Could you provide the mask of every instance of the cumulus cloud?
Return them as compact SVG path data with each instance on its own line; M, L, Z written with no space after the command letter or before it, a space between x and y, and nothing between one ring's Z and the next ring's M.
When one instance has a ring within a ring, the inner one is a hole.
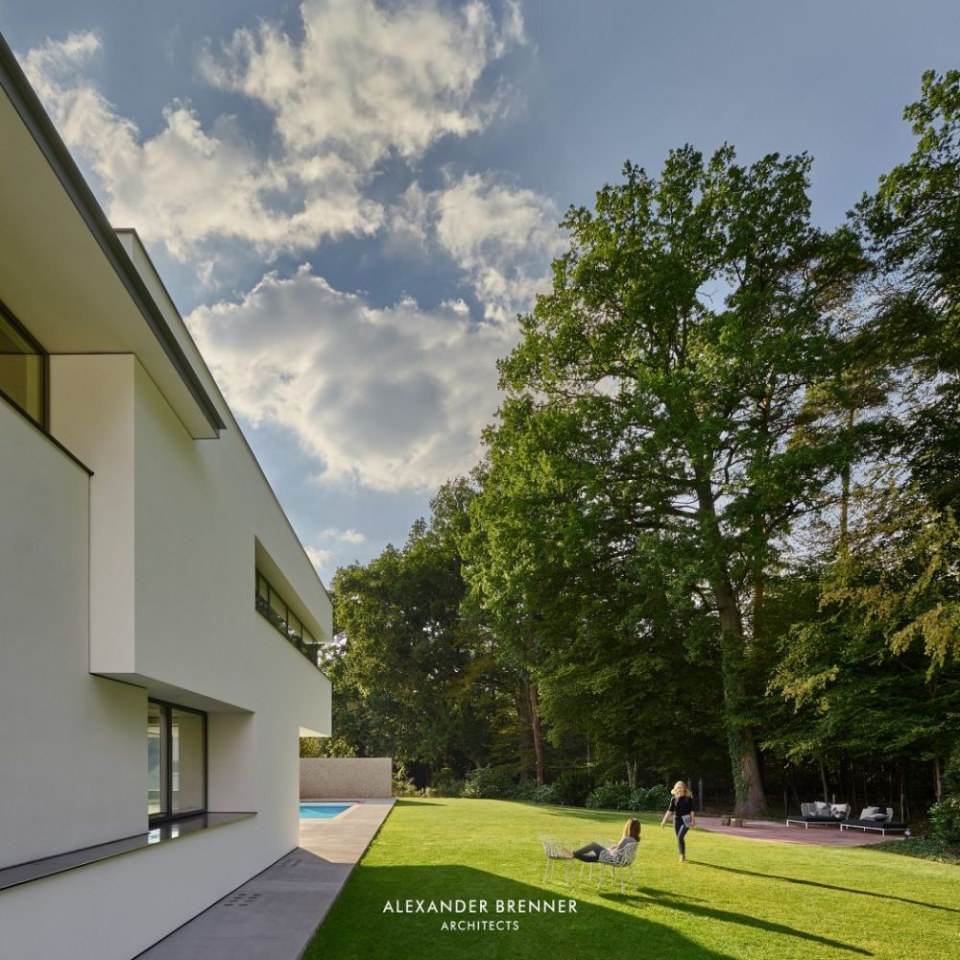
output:
M331 540L351 544L361 544L365 542L366 538L364 534L360 532L350 528L344 530L337 528L327 528L318 533L318 539L325 540Z
M241 29L216 53L211 46L201 59L202 73L214 84L267 106L276 132L275 143L259 146L246 136L236 117L221 116L206 126L188 101L173 100L164 110L159 132L148 138L102 94L84 72L101 50L96 33L76 33L61 41L49 40L25 55L24 67L67 143L94 176L112 222L136 227L147 242L160 241L180 261L207 254L216 241L240 241L268 260L283 252L310 249L325 238L374 234L383 222L383 206L364 195L378 163L391 153L413 163L442 135L463 136L483 128L496 112L497 98L480 96L477 85L488 66L523 38L520 11L510 3L499 24L485 3L473 0L460 10L444 8L429 0L381 7L371 0L305 0L301 7L303 38L296 40L266 21L255 30Z
M144 139L135 123L123 117L81 72L101 48L95 33L72 34L64 41L49 41L27 53L24 67L67 144L91 171L104 197L111 222L137 228L146 242L162 241L172 255L184 261L209 240L240 240L264 255L311 247L325 237L372 233L381 226L381 206L363 197L358 171L336 157L316 157L300 164L262 155L244 138L234 118L220 117L208 131L187 102L174 101L164 109L161 127L155 135Z
M311 546L307 546L305 549L308 557L319 574L323 574L327 572L334 558L332 551Z
M496 112L497 97L479 98L476 87L489 64L503 56L509 46L523 41L523 23L518 6L510 1L499 25L486 3L474 0L459 8L442 7L433 0L417 0L402 4L378 4L371 0L305 0L300 7L304 36L296 41L278 25L263 21L256 29L242 28L219 50L209 49L200 64L206 76L215 86L241 93L264 104L274 116L277 130L289 149L299 154L331 151L348 158L360 170L371 170L391 151L408 160L418 157L443 135L463 136L482 129Z
M325 481L357 481L374 489L430 489L473 466L478 452L480 432L498 407L495 362L516 343L515 325L474 324L462 302L448 302L428 311L409 298L384 309L369 306L360 295L337 291L305 265L289 278L271 272L241 300L197 308L187 321L233 409L256 425L273 425L292 430L308 453L322 461Z
M533 191L502 182L490 174L467 174L457 179L450 176L444 187L435 191L425 191L416 183L412 184L391 211L391 228L395 233L427 246L434 245L450 256L463 272L483 306L487 319L502 322L529 308L538 294L548 287L550 261L564 249L565 239L558 227L559 213L552 200Z

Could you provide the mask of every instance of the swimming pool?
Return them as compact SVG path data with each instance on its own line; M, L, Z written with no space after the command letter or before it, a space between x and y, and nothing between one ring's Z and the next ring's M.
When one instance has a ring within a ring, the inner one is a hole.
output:
M354 804L348 803L300 803L300 819L315 820L328 820L337 816L350 808Z

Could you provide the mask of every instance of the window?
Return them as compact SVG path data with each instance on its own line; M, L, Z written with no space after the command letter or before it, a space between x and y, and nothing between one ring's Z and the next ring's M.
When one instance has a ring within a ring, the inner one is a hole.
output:
M256 609L294 646L317 666L320 646L308 629L290 609L286 602L261 573L256 571Z
M33 338L0 303L0 393L40 426L46 426L46 383L47 361L45 352Z
M149 700L147 717L148 789L148 812L151 822L204 812L206 807L206 715L202 712L157 701Z

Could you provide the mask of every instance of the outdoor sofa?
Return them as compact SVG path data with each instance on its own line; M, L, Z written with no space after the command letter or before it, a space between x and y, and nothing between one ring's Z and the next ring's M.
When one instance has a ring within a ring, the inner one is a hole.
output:
M786 818L786 826L801 825L805 828L812 826L820 826L841 825L850 815L850 804L832 804L819 801L810 803L801 803L801 818Z
M865 832L878 832L884 836L888 833L906 833L909 828L907 824L894 821L893 817L894 813L893 808L867 807L862 810L858 819L846 819L841 824L841 831L845 829L858 829Z

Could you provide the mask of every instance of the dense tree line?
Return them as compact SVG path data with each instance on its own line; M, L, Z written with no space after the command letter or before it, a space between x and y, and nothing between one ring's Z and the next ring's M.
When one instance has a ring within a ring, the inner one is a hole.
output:
M485 457L470 477L446 484L402 547L337 572L333 585L340 644L330 651L338 734L327 750L393 754L423 783L460 778L473 768L492 766L541 784L571 772L636 785L678 776L706 779L708 796L747 814L817 796L922 809L945 792L960 733L960 72L924 76L921 98L904 112L916 138L914 152L856 204L843 226L827 231L812 223L809 196L810 157L770 155L744 165L727 145L707 157L688 146L670 152L657 178L628 162L620 182L601 188L592 209L572 208L564 219L570 249L554 262L552 287L521 320L521 342L500 364L501 410L485 436Z

